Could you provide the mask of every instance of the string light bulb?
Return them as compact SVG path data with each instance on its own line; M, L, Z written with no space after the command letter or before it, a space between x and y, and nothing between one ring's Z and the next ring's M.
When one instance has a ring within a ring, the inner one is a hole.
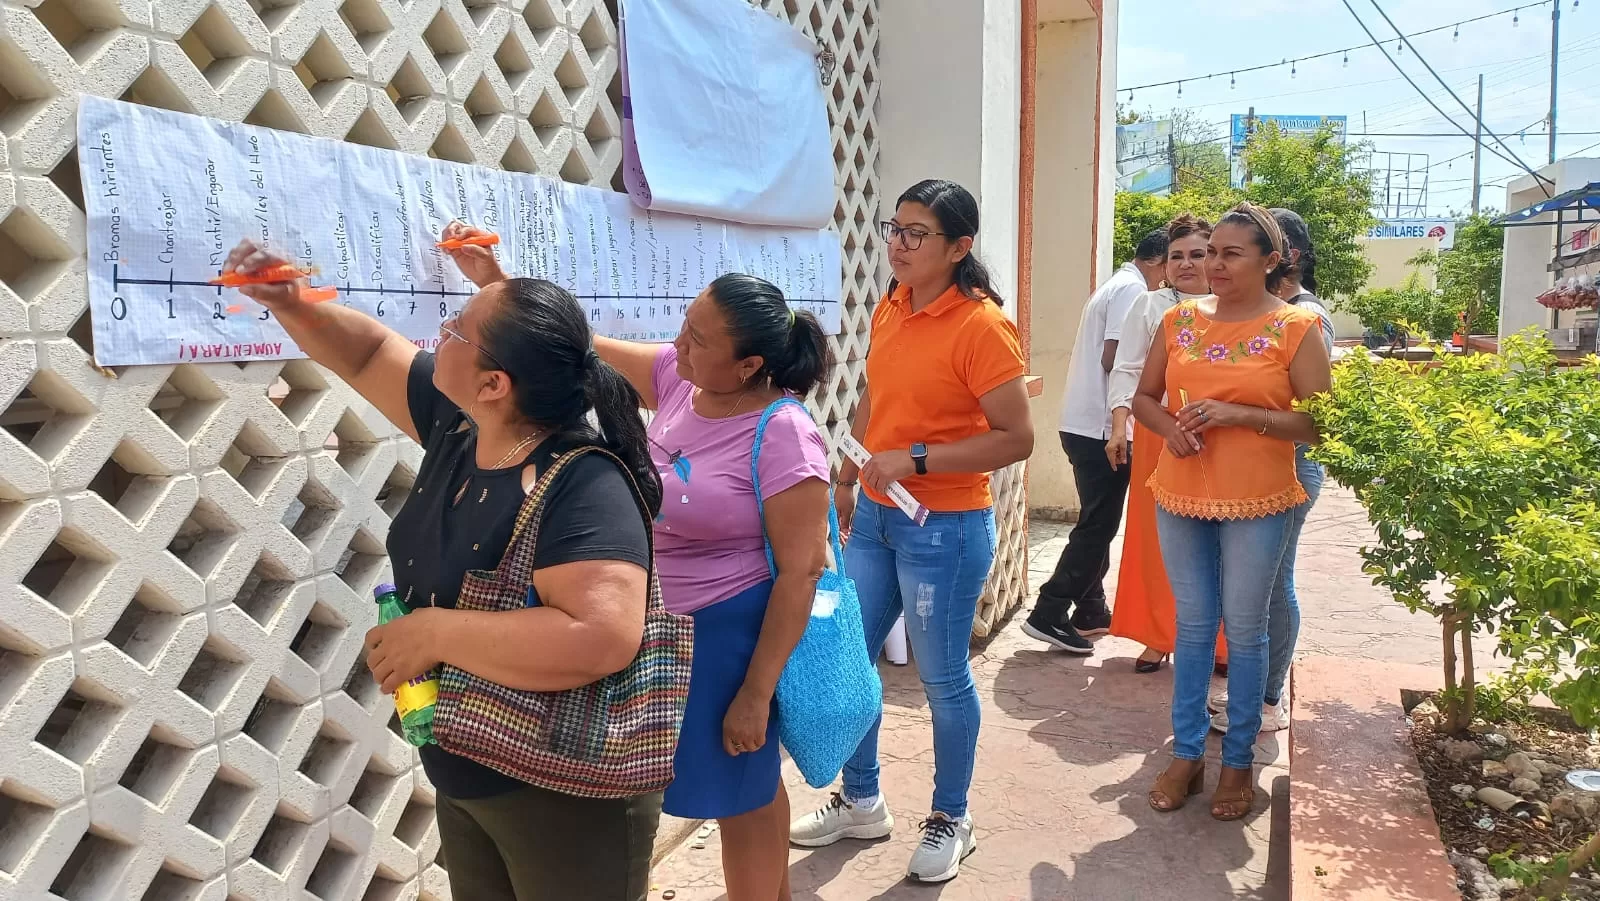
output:
M1183 82L1179 80L1177 87L1177 94L1180 98L1183 93Z
M1459 42L1459 25L1456 25L1454 31L1453 38L1453 42Z
M1405 45L1403 39L1397 42L1396 51L1396 55L1403 55Z
M1348 51L1345 51L1343 55L1343 68L1348 68L1349 62Z
M1230 89L1236 88L1236 82L1235 73L1230 72Z
M1520 15L1518 11L1514 11L1513 20L1513 28L1518 27L1520 22Z
M1291 62L1291 79L1296 78L1297 74L1297 63Z

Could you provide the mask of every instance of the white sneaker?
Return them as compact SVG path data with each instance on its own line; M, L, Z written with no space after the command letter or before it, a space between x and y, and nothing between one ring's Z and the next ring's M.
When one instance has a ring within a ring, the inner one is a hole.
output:
M1276 732L1288 729L1290 724L1290 713L1287 703L1281 699L1276 705L1263 705L1261 732L1266 733ZM1228 727L1228 719L1226 711L1226 700L1224 697L1218 711L1211 719L1211 728L1215 731L1225 733Z
M977 849L972 820L969 816L955 822L942 813L935 813L921 823L923 838L912 858L907 872L910 879L927 883L940 883L957 877L962 860Z
M793 822L790 828L790 839L793 844L803 847L825 847L843 839L878 839L888 836L893 828L894 820L881 794L871 807L859 807L846 800L841 793L835 792L828 803L816 811Z
M1209 696L1207 702L1207 711L1214 714L1226 711L1229 695L1225 687L1216 691Z

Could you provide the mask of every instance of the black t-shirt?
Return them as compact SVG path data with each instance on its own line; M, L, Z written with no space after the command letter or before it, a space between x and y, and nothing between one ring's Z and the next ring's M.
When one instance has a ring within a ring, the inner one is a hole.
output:
M400 597L413 609L429 605L453 608L466 570L492 570L502 558L526 495L522 483L522 469L531 463L541 474L558 455L576 445L548 440L508 468L481 470L475 463L475 430L467 427L467 416L433 385L434 356L420 352L413 361L408 380L408 406L425 453L416 482L389 530L387 545ZM649 526L641 514L628 476L608 457L591 453L575 460L556 480L547 495L535 552L535 570L580 561L615 560L650 566ZM428 779L446 796L462 799L481 798L520 788L523 783L431 744L420 749ZM538 601L530 586L530 607Z

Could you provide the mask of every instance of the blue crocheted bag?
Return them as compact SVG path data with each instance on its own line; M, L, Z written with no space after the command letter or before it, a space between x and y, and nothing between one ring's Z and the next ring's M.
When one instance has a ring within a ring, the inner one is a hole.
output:
M882 685L875 663L867 651L860 604L854 583L845 576L837 512L829 500L829 540L835 567L822 572L809 623L780 676L777 691L780 741L810 786L820 789L832 783L882 713ZM805 411L804 405L786 396L766 408L757 427L752 455L752 479L764 524L765 520L758 463L766 427L773 414L790 403ZM769 569L776 579L777 569L769 541L766 546Z

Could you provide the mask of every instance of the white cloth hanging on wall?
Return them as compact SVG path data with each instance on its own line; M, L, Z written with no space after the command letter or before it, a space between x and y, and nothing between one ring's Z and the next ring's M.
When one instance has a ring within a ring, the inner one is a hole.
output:
M817 59L819 47L790 25L743 0L623 0L620 24L623 103L624 181L636 204L647 209L707 216L751 224L825 228L831 223L835 200L831 132Z

